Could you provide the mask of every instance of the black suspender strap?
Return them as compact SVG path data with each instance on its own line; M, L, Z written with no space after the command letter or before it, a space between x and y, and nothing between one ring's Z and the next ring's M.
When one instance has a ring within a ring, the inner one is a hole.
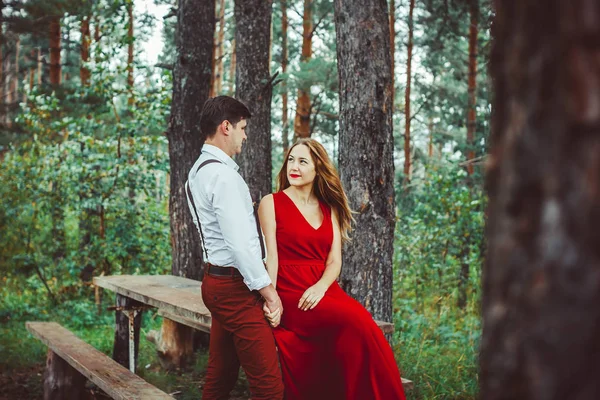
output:
M261 229L258 214L258 206L257 202L253 202L254 215L256 223L256 226L258 234L261 250L262 257L263 261L266 255L265 247L264 243Z
M187 181L185 185L186 189L186 194L191 204L195 214L198 225L198 229L201 237L202 245L205 256L205 260L209 259L208 258L207 250L205 240L202 232L200 220L199 215L197 211L190 188L189 181ZM258 215L258 205L255 201L253 204L254 214L259 241L261 249L262 260L266 255L265 247L259 220ZM196 173L202 168L206 165L213 163L222 163L221 161L214 159L210 159L205 161L197 168Z
M203 236L200 219L193 198L189 185L189 180L185 183L186 189L186 194L191 203L195 214L202 243L202 247L205 255L205 262L208 258L207 249L204 236ZM221 163L221 161L214 159L210 159L205 161L200 165L196 171L197 175L198 171L206 165L213 163Z

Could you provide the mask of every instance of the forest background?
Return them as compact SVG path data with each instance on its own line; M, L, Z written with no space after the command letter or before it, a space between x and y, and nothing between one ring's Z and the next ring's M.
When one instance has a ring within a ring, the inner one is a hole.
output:
M142 53L158 20L129 0L98 0L91 2L72 0L0 1L2 19L0 73L0 249L0 393L10 398L41 398L41 374L46 348L27 334L23 323L28 320L57 320L106 353L111 354L114 317L105 308L115 302L110 293L99 293L90 282L94 276L114 274L165 274L174 272L169 203L173 155L166 132L172 128L174 70L177 62L178 9L172 0L155 0L168 8L163 30L164 47L157 64L149 64ZM395 202L391 298L391 316L396 329L391 341L403 376L415 382L410 399L472 399L478 395L478 355L481 333L481 273L484 257L484 213L483 166L488 150L491 106L489 77L491 4L482 0L388 1L389 55L392 65L392 136L383 138L392 146ZM340 127L340 91L334 4L325 0L274 0L268 16L272 21L268 68L272 90L269 103L270 166L273 177L282 163L284 152L296 138L310 136L324 143L336 165L348 147ZM236 95L236 72L243 75L247 64L237 63L234 0L215 0L210 95ZM151 344L142 338L141 375L167 392L182 391L178 398L198 398L206 356L201 350L196 363L185 374L163 371ZM365 157L379 158L357 140L350 150ZM144 330L157 329L162 318L147 312ZM190 103L188 112L193 114L201 105ZM241 399L246 391L243 381L237 391ZM360 243L353 242L354 252L361 252Z

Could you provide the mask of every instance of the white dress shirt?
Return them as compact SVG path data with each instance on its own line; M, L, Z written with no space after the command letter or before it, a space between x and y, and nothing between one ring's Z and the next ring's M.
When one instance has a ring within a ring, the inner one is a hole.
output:
M272 283L265 268L261 255L261 250L250 193L247 185L238 172L239 166L224 152L216 146L204 144L201 155L188 174L188 184L200 219L202 232L205 241L204 245L208 254L206 262L220 266L231 266L237 268L243 277L245 283L250 290L259 290ZM188 202L194 223L199 231L198 221L192 205L188 196ZM206 165L196 173L200 164L209 159L217 159L222 163L211 163Z

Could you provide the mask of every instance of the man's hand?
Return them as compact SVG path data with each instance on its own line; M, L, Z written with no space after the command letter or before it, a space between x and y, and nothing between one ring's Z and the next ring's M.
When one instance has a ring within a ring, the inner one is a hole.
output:
M265 314L271 325L271 326L275 327L279 325L283 311L283 306L281 301L273 285L270 285L258 291L265 300L263 307Z
M276 327L280 324L281 318L281 309L277 309L273 312L270 311L266 303L266 301L263 305L263 311L265 316L269 322L271 326L275 328Z

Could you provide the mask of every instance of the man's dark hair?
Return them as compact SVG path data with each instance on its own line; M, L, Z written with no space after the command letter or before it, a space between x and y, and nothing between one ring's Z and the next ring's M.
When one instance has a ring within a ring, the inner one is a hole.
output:
M208 99L204 104L200 119L200 125L202 134L206 139L214 136L217 128L223 121L227 120L235 127L236 124L243 119L251 118L251 114L247 107L241 102L229 96L219 96Z

